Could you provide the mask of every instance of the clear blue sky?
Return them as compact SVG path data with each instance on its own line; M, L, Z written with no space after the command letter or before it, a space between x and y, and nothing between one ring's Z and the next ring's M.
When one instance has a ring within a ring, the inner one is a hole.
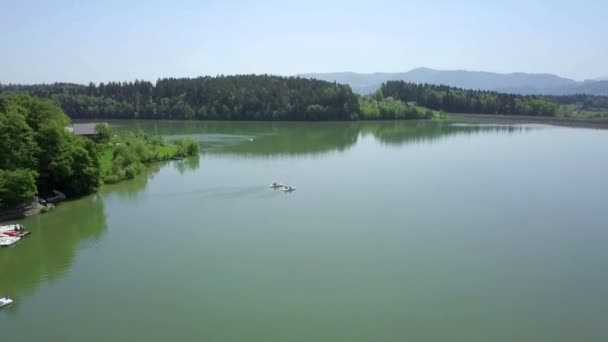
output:
M268 73L285 75L308 72L353 71L360 72L403 71L422 66L443 69L459 69L504 72L547 72L578 79L608 76L608 1L599 0L557 1L512 0L508 1L359 1L355 0L249 1L213 1L198 0L174 1L136 0L78 1L58 0L54 1L0 0L0 31L2 35L0 54L0 83L26 83L64 81L77 82L144 79L153 80L159 77L170 77L246 73Z

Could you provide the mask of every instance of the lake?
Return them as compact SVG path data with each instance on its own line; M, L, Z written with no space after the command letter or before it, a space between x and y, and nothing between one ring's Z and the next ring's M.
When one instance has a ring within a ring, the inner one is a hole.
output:
M134 180L103 187L99 193L59 205L53 212L19 221L34 233L12 248L0 249L0 293L15 298L15 305L0 310L0 329L3 341L155 341L178 340L207 341L553 341L605 341L608 337L608 226L606 216L608 185L608 131L535 125L489 125L441 122L282 123L174 122L113 122L119 130L139 129L171 138L190 136L201 141L201 157L156 165ZM297 187L291 194L268 188L274 180Z

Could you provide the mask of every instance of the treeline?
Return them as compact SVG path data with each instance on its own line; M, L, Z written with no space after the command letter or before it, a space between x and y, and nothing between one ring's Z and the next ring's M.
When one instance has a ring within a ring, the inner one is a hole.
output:
M291 77L283 77L263 75L240 75L236 76L202 77L194 78L168 78L160 79L154 84L146 81L124 82L117 82L83 85L59 83L47 85L20 86L16 85L0 86L0 90L26 91L35 96L52 99L58 102L66 113L73 118L166 119L233 120L304 120L309 121L332 120L355 120L359 111L357 97L348 86L323 81Z
M538 96L509 94L478 90L468 90L442 85L418 84L401 81L391 81L383 83L379 91L384 97L389 96L407 102L414 102L418 105L432 109L455 113L468 113L518 115L531 115L552 116L556 114L559 108L559 103L553 98Z
M589 111L608 110L608 97L583 95L547 96L510 94L478 90L469 90L440 85L418 84L401 81L387 81L373 97L363 97L353 93L349 86L312 79L263 75L237 75L229 76L186 78L165 78L155 81L115 82L84 85L62 83L35 85L0 85L0 92L27 92L35 96L51 99L60 105L70 117L81 119L103 118L130 119L166 119L300 121L351 120L374 118L387 119L417 119L430 117L426 109L455 113L470 113L555 116L561 107Z
M577 94L573 95L551 96L549 98L554 101L562 105L578 105L582 110L589 111L604 111L608 110L608 97L604 96L592 96L581 94Z
M176 143L166 144L159 138L151 138L142 134L125 136L117 134L106 128L100 131L100 143L77 136L65 128L71 121L56 104L47 99L40 99L24 94L0 94L0 140L2 144L0 151L0 207L10 207L32 200L37 193L48 193L55 188L73 196L86 194L94 191L104 178L115 181L133 177L141 171L143 164L179 156L198 154L198 143L191 140L183 140Z
M408 104L402 101L389 97L383 97L381 92L377 92L374 96L360 96L359 101L360 113L359 118L365 120L401 120L424 119L439 119L445 117L445 113L436 111L430 109Z

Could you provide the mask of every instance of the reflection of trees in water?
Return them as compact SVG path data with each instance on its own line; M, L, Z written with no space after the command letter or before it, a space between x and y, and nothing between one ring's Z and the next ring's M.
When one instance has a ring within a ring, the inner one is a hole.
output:
M198 155L196 156L189 157L182 160L173 162L174 167L177 169L180 174L183 174L188 171L193 171L197 170L200 166L200 156Z
M19 297L28 292L33 291L41 282L56 280L70 268L79 249L100 240L106 229L106 218L104 210L103 196L114 194L125 197L132 198L145 189L148 181L156 175L164 164L160 163L148 168L134 179L102 187L99 193L75 200L62 203L49 213L27 218L19 222L31 230L32 234L13 247L0 249L0 295L8 295L16 298L14 306L18 307ZM184 165L188 168L198 168L198 158L194 158Z
M450 136L489 133L514 133L529 130L530 126L496 125L455 124L448 121L428 121L414 120L412 121L382 121L323 123L262 122L174 121L140 121L118 122L120 129L140 129L152 134L157 134L172 137L190 136L200 141L205 152L216 154L232 154L246 156L288 156L311 155L336 151L344 151L355 145L359 137L370 135L383 144L396 145L432 141Z
M386 122L370 123L362 126L362 134L371 134L379 141L384 144L391 145L399 145L411 143L429 142L452 136L463 135L470 135L492 133L506 133L511 134L530 130L530 127L523 126L501 125L485 125L455 124L444 121L411 121L407 122L394 122L390 123Z
M99 240L107 228L102 197L98 195L92 195L87 197L73 201L63 203L54 210L46 214L32 217L26 219L21 222L33 233L13 247L0 250L0 269L2 273L0 277L0 290L6 294L18 298L25 293L34 290L42 281L52 281L57 279L71 267L78 249ZM18 306L19 300L15 300L15 306Z
M145 189L149 181L155 177L155 176L166 163L164 162L159 163L146 167L139 175L132 179L113 184L104 185L100 190L100 194L114 194L124 198L135 198L141 191Z
M352 123L292 125L286 124L274 134L258 136L254 141L228 145L213 152L220 154L233 154L255 156L291 156L317 154L335 151L345 151L356 144L360 136L366 136L370 135L383 144L392 145L400 145L414 143L427 142L458 135L468 135L488 133L516 133L528 130L532 128L521 126L495 125L454 125L449 122L441 121L395 121L393 122L366 122Z
M343 151L353 146L357 141L359 133L359 129L355 123L327 124L305 124L293 123L281 126L271 134L266 134L258 136L252 141L248 141L238 144L233 144L217 150L216 152L220 154L232 154L258 156L293 156L315 154L323 153L333 151Z

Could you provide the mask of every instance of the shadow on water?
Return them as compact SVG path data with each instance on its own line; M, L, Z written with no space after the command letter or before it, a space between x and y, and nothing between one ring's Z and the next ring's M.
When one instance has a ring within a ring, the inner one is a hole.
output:
M79 249L86 248L102 239L106 226L103 198L97 194L60 204L57 208L48 213L27 218L18 222L29 228L32 234L12 247L0 249L0 291L16 299L13 308L18 308L19 302L19 297L34 290L42 282L54 282L69 270Z
M361 137L371 136L381 143L387 145L399 145L413 143L430 142L451 136L496 133L512 134L524 132L535 128L524 125L487 125L465 124L448 121L424 121L414 120L410 121L331 122L311 123L289 122L228 122L206 121L119 121L110 123L119 129L130 130L142 130L148 133L161 135L169 139L188 136L201 142L202 153L228 155L237 155L241 157L289 157L306 156L345 151L354 146ZM186 170L183 166L176 166L180 170Z
M7 295L15 299L15 303L7 311L19 310L19 298L36 290L42 283L56 281L69 271L79 251L96 244L102 240L107 229L106 214L104 210L104 198L108 195L116 195L128 198L136 197L161 168L163 164L158 164L149 168L142 174L131 180L112 185L103 186L98 193L71 201L67 201L58 205L55 209L47 213L26 218L22 220L11 222L2 222L0 225L20 223L33 233L12 247L0 249L0 296Z

